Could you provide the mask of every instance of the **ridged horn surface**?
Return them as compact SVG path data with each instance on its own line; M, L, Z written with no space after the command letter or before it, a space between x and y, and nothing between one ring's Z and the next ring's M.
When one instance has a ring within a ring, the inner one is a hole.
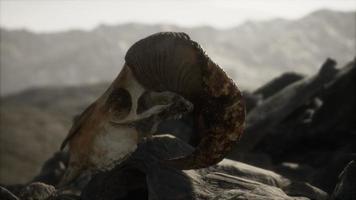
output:
M135 43L128 51L125 57L126 63L130 68L139 82L145 87L150 90L157 91L171 91L179 94L191 101L194 105L194 109L195 131L199 132L203 137L192 154L187 156L166 161L164 162L170 165L182 169L189 169L206 167L221 161L240 137L243 131L245 115L245 106L240 92L232 80L227 76L225 72L208 57L197 43L191 40L187 34L183 33L179 33L165 32L152 35Z

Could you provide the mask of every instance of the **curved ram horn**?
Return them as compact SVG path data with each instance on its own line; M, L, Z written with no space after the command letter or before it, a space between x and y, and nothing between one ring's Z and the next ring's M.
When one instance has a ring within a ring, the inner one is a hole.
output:
M169 91L177 93L192 102L194 106L193 112L195 124L195 131L204 135L193 153L184 157L169 160L164 162L172 166L182 169L203 168L221 161L240 137L243 131L245 116L245 106L242 98L241 93L232 80L228 77L224 71L207 56L199 45L190 39L188 35L184 33L177 33L167 32L152 35L135 43L128 51L125 57L126 64L132 71L135 77L140 84L148 90L159 91Z

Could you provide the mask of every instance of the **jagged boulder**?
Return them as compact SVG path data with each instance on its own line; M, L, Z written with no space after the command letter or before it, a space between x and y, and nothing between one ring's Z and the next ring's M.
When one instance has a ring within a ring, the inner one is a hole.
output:
M352 200L356 199L356 161L351 161L345 168L342 172L339 177L339 181L335 188L331 198L331 200Z
M293 187L296 183L276 173L239 162L226 159L218 164L205 169L193 170L180 170L168 167L160 162L162 160L184 155L191 152L193 148L177 138L168 135L156 136L140 144L136 152L132 155L130 159L111 171L95 175L82 192L82 200L103 199L107 200L120 199L229 199L325 199L329 196L326 193L312 186L305 184L301 187Z

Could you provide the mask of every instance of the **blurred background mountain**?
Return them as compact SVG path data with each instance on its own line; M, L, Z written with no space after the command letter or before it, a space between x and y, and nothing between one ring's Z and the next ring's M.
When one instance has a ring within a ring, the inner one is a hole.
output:
M56 33L41 33L37 34L26 30L11 30L1 29L1 96L33 87L50 86L73 86L111 81L115 78L124 62L124 56L127 49L136 41L150 34L161 31L182 31L188 33L192 38L200 43L208 53L233 79L238 80L238 84L244 89L254 89L274 77L286 71L294 71L305 74L315 73L319 65L327 57L334 57L339 63L344 64L352 59L355 54L355 12L339 12L327 10L320 10L297 20L291 20L277 19L263 22L249 21L237 27L226 29L215 29L211 27L205 27L187 28L170 25L147 25L134 23L114 26L102 25L91 31L74 30Z
M0 183L16 183L25 182L38 173L40 165L58 149L71 124L71 119L102 93L119 72L123 63L126 50L136 41L150 34L161 31L182 31L188 33L192 39L198 41L203 47L211 58L221 66L238 84L242 89L252 91L283 72L292 71L308 75L314 74L327 57L331 57L337 60L340 66L353 59L356 54L355 39L355 12L343 12L327 10L319 10L297 20L276 19L267 21L249 21L237 27L225 29L216 29L208 26L189 28L161 24L155 25L149 25L134 23L119 25L102 25L90 31L75 30L52 33L36 33L26 30L9 30L1 27L1 40L0 44L1 56L1 106L0 115L1 119L0 150Z

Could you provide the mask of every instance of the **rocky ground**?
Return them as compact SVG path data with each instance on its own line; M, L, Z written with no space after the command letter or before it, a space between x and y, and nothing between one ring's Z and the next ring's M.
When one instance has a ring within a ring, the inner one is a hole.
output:
M180 171L163 165L158 161L187 154L192 151L198 138L191 130L189 116L179 121L169 121L159 126L160 132L171 133L171 135L157 135L141 143L135 153L126 161L109 172L94 174L84 174L75 182L65 188L55 188L65 169L67 157L65 152L57 152L44 164L37 176L23 184L6 184L1 186L0 199L80 199L84 200L95 199L115 200L120 199L222 199L230 200L235 199L321 199L356 199L356 74L356 67L354 61L343 67L336 69L334 60L327 60L314 76L306 77L291 73L280 76L253 92L245 92L248 111L246 129L243 137L227 158L218 164L205 169Z

